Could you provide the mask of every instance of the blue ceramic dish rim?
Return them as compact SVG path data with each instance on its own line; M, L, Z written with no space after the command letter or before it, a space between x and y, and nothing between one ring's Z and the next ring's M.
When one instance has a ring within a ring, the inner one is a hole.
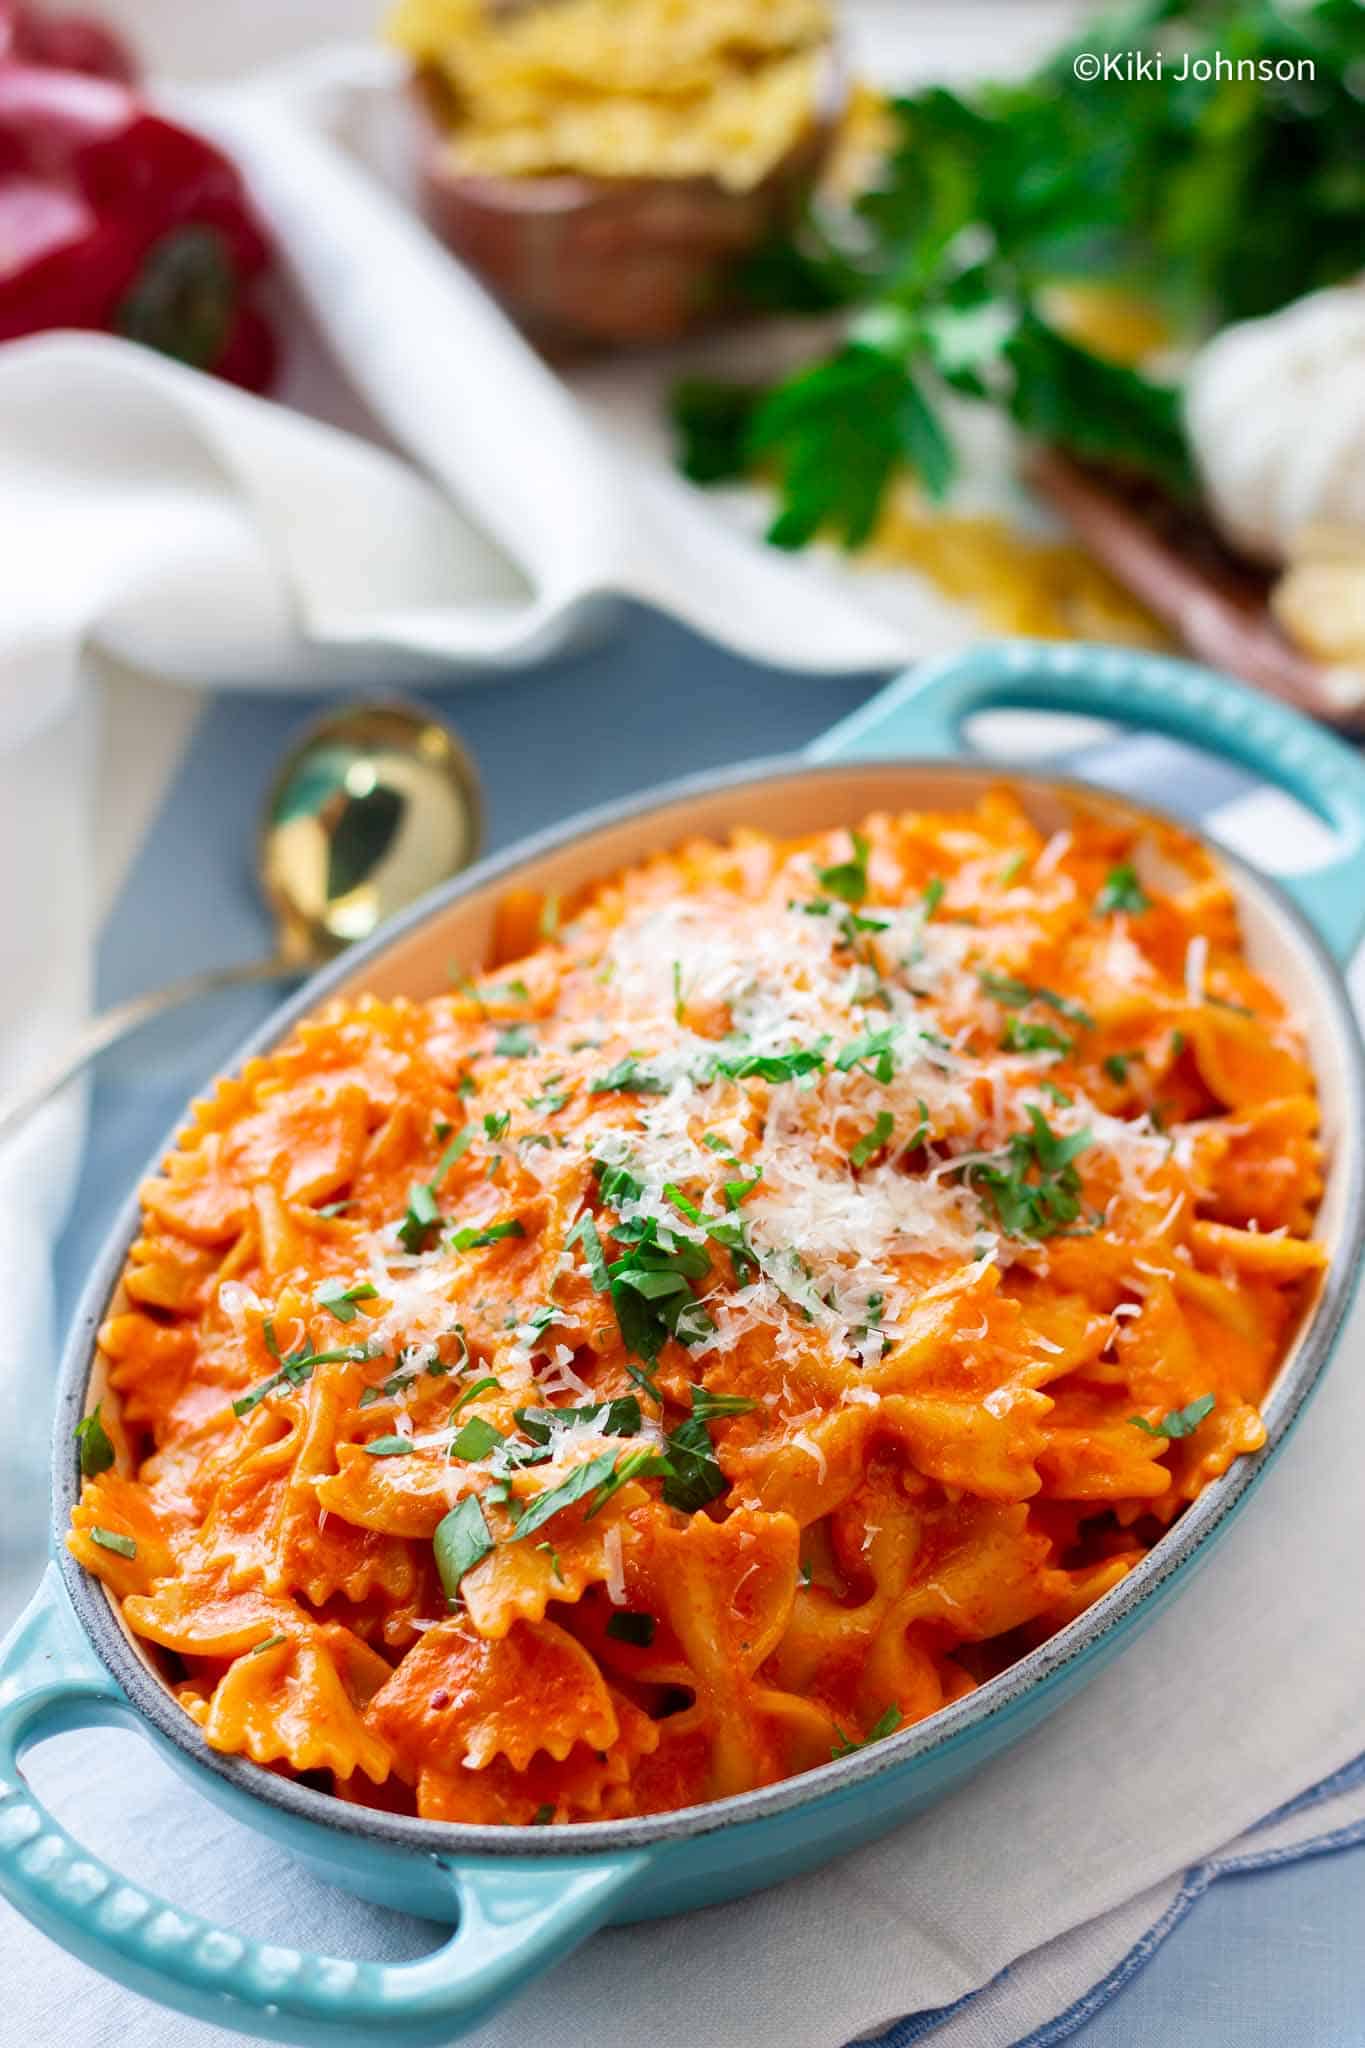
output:
M1353 1295L1365 1236L1365 1151L1350 1147L1343 1242L1312 1308L1296 1354L1264 1407L1267 1442L1255 1458L1240 1459L1199 1497L1124 1581L1065 1628L961 1700L877 1745L793 1778L717 1801L651 1817L517 1829L436 1822L364 1808L208 1748L196 1726L133 1650L102 1589L65 1549L64 1537L80 1483L72 1432L84 1412L96 1330L117 1283L140 1216L135 1183L83 1292L62 1361L54 1431L53 1544L67 1595L90 1642L137 1712L190 1759L246 1794L312 1824L431 1856L587 1856L692 1838L817 1802L917 1761L1006 1712L1021 1694L1047 1688L1129 1621L1207 1544L1265 1474L1322 1378ZM463 898L574 842L696 798L784 779L831 780L874 766L980 782L988 763L909 756L882 763L783 756L680 779L625 801L599 806L478 863L314 975L247 1038L227 1070L266 1050L357 971ZM1226 849L1209 844L1214 858L1269 895L1316 958L1348 1054L1346 1122L1359 1130L1365 1109L1365 1050L1340 968L1305 914L1276 881ZM1024 766L1009 779L1094 802L1094 785ZM1189 825L1154 806L1122 799L1126 807L1189 832ZM152 1155L150 1172L176 1142L178 1123Z

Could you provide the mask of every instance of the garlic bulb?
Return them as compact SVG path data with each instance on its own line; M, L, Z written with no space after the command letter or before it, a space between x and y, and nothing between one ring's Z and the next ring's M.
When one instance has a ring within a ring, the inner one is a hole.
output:
M1184 410L1196 466L1214 521L1236 549L1274 565L1296 556L1306 529L1327 527L1365 532L1365 283L1327 289L1298 300L1275 315L1225 328L1195 356L1187 373Z

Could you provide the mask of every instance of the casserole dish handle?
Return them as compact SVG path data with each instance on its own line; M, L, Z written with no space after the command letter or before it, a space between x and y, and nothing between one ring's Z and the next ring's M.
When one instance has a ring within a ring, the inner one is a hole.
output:
M1365 765L1346 743L1288 706L1193 664L1133 649L1081 644L993 640L906 673L812 745L815 759L919 757L959 758L967 751L962 726L978 712L1009 707L1082 714L1155 731L1222 755L1295 795L1335 831L1338 843L1334 857L1310 872L1276 878L1339 961L1348 960L1365 930Z
M645 1855L463 1859L457 1869L438 1857L459 1923L442 1948L416 1960L388 1963L311 1955L218 1927L149 1893L68 1836L19 1773L22 1750L40 1736L102 1723L141 1729L141 1722L87 1642L68 1605L56 1566L51 1564L34 1599L0 1649L0 1893L59 1945L135 1991L220 2026L299 2044L372 2044L382 2036L404 2043L449 2044L600 1925L616 1893L641 1871Z

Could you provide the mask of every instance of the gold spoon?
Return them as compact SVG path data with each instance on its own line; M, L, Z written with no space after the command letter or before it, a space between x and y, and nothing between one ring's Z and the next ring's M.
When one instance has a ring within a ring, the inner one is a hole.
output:
M482 837L483 807L477 774L464 748L447 728L416 709L391 703L361 706L321 720L289 751L265 799L257 847L257 874L276 921L276 949L266 960L201 973L118 1005L94 1018L55 1061L0 1101L0 1138L45 1103L101 1052L164 1011L215 992L256 982L302 977L474 860Z

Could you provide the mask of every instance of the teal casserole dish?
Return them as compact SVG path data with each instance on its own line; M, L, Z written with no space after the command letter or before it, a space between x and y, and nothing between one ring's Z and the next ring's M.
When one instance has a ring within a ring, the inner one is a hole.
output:
M1330 1250L1330 1267L1265 1403L1266 1449L1212 1483L1129 1577L1068 1627L964 1699L897 1735L805 1775L709 1805L649 1818L527 1829L456 1827L347 1805L304 1784L209 1750L105 1595L62 1547L80 1477L71 1432L96 1397L94 1333L112 1299L139 1214L131 1199L89 1286L61 1368L53 1488L53 1562L33 1602L0 1651L0 1888L21 1913L94 1968L164 2004L259 2037L302 2043L447 2043L461 2036L604 1922L651 1918L743 1895L851 1849L936 1800L1059 1705L1159 1611L1246 1503L1325 1371L1354 1287L1365 1227L1365 1059L1340 970L1365 924L1365 768L1342 743L1290 711L1198 669L1127 650L996 642L898 681L817 745L811 755L700 779L577 821L478 868L313 980L240 1055L272 1045L323 997L364 987L421 996L443 985L448 957L482 958L497 897L512 883L569 890L650 850L741 822L789 833L847 821L876 808L956 806L1001 772L962 758L963 722L992 706L1036 706L1114 718L1205 744L1294 792L1337 833L1334 858L1311 874L1278 885L1229 855L1216 855L1238 899L1252 963L1296 1001L1319 1082L1328 1165L1318 1231ZM74 1842L42 1807L22 1776L24 1747L48 1732L105 1721L133 1727L234 1816L270 1836L324 1878L371 1900L453 1926L448 1942L425 1958L392 1966L302 1953L287 1940L253 1942L151 1896ZM1076 783L1026 771L1008 777L1042 824L1078 803L1132 814L1135 807Z

